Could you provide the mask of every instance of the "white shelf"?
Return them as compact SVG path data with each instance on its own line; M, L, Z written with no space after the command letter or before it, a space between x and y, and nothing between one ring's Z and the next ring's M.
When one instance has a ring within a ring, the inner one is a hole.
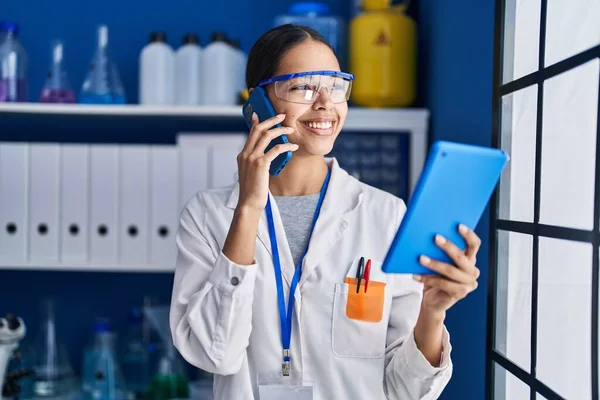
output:
M133 117L202 118L241 119L241 106L157 106L135 105L96 105L68 104L10 103L0 103L0 119L2 113L35 114L43 114L69 116L129 116ZM427 131L429 112L425 109L378 109L351 107L343 130L376 131L380 132L403 131L413 134L423 134Z
M98 105L76 104L53 104L31 103L0 103L0 112L32 114L80 115L129 116L165 116L176 117L180 116L199 117L213 116L220 117L241 117L240 107L232 106L156 106L134 105Z
M4 262L0 264L0 270L42 271L87 272L104 272L127 273L174 273L174 265L170 266L150 265L152 264L140 265L131 265L123 264L119 265L111 264L70 264L42 262L32 263L16 263Z

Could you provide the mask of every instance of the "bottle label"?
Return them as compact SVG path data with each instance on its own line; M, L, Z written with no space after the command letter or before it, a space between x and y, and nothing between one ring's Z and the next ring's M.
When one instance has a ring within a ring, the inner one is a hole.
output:
M374 40L373 44L377 46L389 46L391 43L391 39L389 35L385 30L381 30L376 36Z

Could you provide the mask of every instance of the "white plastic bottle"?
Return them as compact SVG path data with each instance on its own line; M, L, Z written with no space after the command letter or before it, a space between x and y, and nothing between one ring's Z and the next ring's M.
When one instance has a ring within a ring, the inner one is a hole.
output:
M235 51L236 57L236 77L237 81L236 86L236 95L239 99L239 93L246 89L245 74L246 67L247 61L247 56L245 52L241 48L239 39L233 39L230 41L232 46Z
M166 42L166 34L163 32L152 32L148 43L141 52L140 59L139 103L146 105L170 105L174 104L174 94L175 90L174 77L174 53L172 49Z
M26 52L18 39L19 27L18 23L7 21L0 21L0 102L28 102L28 82L27 78L28 62L28 57Z
M202 94L203 104L208 105L237 105L237 99L237 59L236 50L228 43L228 39L225 33L221 32L213 32L211 35L211 43L204 48L202 59L203 66L202 71Z
M180 105L197 105L201 104L202 85L201 82L202 58L202 52L197 34L188 33L183 36L182 45L177 51L175 55L175 80L176 84L175 95L175 104Z

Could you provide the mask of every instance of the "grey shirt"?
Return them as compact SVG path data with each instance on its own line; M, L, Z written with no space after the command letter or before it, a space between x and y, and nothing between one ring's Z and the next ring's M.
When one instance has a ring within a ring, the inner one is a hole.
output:
M281 216L287 240L289 244L294 264L297 266L303 253L307 246L315 210L319 199L320 193L301 196L276 196L275 200Z

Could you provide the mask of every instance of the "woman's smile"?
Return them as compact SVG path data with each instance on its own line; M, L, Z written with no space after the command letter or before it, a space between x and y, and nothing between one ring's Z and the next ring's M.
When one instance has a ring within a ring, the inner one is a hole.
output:
M337 125L337 121L333 118L316 118L312 119L308 119L300 121L300 126L306 131L310 133L314 134L318 136L329 136L333 135L336 130Z

